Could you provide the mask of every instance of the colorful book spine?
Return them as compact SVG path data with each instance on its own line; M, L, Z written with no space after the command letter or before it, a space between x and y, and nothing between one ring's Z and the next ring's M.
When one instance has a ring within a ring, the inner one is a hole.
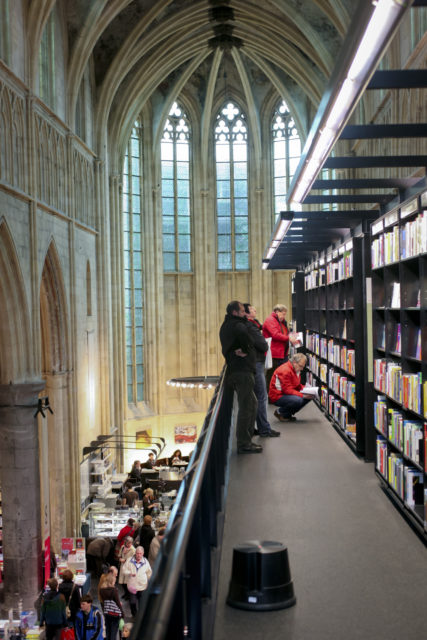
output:
M388 435L387 407L387 404L384 396L378 396L376 401L374 403L374 422L375 428L386 436Z
M386 480L388 476L388 466L387 447L387 443L384 437L378 435L376 439L376 468L382 475Z
M404 435L403 450L404 454L416 464L420 464L422 454L420 455L424 442L424 432L423 423L418 421L404 420L403 423L403 437Z

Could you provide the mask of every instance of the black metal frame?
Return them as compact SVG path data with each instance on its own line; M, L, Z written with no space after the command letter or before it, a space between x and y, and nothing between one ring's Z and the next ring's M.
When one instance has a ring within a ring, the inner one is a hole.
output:
M224 371L212 399L201 433L182 482L170 517L165 537L154 567L148 588L143 594L131 638L149 638L153 640L172 640L189 637L205 640L211 638L213 634L220 549L222 539L227 470L230 452L230 439L232 423L233 394L224 384Z

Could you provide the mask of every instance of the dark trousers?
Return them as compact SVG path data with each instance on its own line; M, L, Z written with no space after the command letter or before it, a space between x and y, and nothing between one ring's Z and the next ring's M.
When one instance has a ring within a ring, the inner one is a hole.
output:
M311 399L305 399L299 396L293 395L282 395L274 404L279 407L278 413L284 417L288 418L292 416L305 406Z
M233 388L237 396L238 404L238 413L236 425L236 430L237 444L238 448L251 445L257 411L257 399L254 393L254 384L255 378L253 373L247 371L229 372L227 378L227 384Z
M63 625L51 624L46 624L46 640L59 640L61 635L61 631L63 627Z
M288 361L288 357L286 355L286 357L282 359L278 358L272 358L272 361L273 365L271 369L266 370L265 375L266 379L266 383L267 393L268 394L270 386L271 379L275 370L282 364Z
M106 640L117 640L117 636L119 627L120 616L112 616L107 614L104 616L105 622Z
M143 591L138 591L134 594L130 592L129 593L129 602L132 616L135 616L139 607L139 603L143 593Z

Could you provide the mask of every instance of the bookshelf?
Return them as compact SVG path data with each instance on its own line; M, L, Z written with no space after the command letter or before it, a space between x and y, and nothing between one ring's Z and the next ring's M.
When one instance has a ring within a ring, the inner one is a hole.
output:
M304 280L306 319L305 342L308 360L308 383L320 386L319 404L335 428L356 453L369 461L375 458L375 437L368 411L369 401L372 397L372 383L367 380L367 316L364 302L366 295L366 278L370 271L370 234L365 232L328 251L305 269Z
M295 271L292 275L291 281L292 301L292 329L296 332L304 332L305 328L305 307L301 302L304 296L304 271Z
M373 417L376 434L376 472L385 490L419 534L427 541L427 326L427 190L393 209L372 224L371 229L373 373L375 398L373 410Z

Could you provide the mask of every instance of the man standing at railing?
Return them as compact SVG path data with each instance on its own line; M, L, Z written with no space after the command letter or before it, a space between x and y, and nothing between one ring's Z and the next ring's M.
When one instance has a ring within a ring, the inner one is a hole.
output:
M227 305L225 318L219 333L223 354L227 364L226 383L236 391L238 403L238 413L236 426L237 448L237 453L258 453L262 452L262 447L252 442L253 433L257 410L257 401L254 391L254 387L256 367L256 354L254 346L254 339L251 334L245 315L244 305L235 299Z

